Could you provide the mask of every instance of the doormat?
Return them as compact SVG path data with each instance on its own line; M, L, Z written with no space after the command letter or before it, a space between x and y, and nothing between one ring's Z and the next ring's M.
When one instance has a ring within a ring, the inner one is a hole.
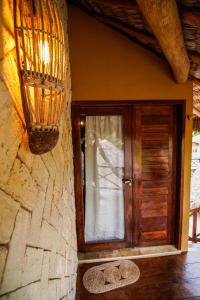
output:
M83 284L87 291L91 293L96 294L107 292L112 290L126 286L135 282L139 279L140 275L140 271L137 265L133 262L129 260L120 260L109 263L102 264L91 268L86 271L83 277Z

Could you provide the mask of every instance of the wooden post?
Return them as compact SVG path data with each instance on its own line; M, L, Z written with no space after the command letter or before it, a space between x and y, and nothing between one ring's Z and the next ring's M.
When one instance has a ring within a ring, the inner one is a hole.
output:
M159 42L164 54L168 61L173 71L175 79L179 83L187 81L190 67L190 63L184 43L181 25L178 12L177 6L175 0L136 0L139 7L145 19L151 28L156 37Z
M196 240L197 236L197 211L194 211L193 214L193 225L192 236L192 240L195 244L197 242L197 238Z

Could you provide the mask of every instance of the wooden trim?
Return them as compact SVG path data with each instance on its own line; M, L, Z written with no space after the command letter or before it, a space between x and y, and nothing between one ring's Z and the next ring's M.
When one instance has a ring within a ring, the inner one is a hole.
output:
M169 124L171 140L169 142L171 149L171 151L169 151L170 155L170 159L171 165L170 165L172 181L170 186L169 188L171 192L170 195L171 197L170 202L170 206L168 202L168 209L170 209L170 212L168 216L168 241L171 245L175 243L175 232L176 204L176 193L177 169L178 169L176 164L177 158L177 120L176 116L177 112L176 111L176 107L173 107L173 108L170 115Z
M132 143L131 138L132 134L131 121L131 111L130 111L126 108L124 115L124 155L125 169L124 180L129 179L131 178L133 182L132 185L133 186L125 185L124 201L125 199L125 206L124 210L126 214L125 217L125 239L129 245L132 245L133 241L133 236L131 231L133 227L133 220L132 213L133 215L132 198L132 193L134 185L134 180L132 166L133 157L132 156Z
M196 207L198 208L191 209L190 212L190 219L192 216L192 236L189 236L189 241L192 241L194 243L200 242L200 232L197 232L198 226L197 227L198 221L198 215L200 212L200 207Z
M173 107L173 109L171 117L171 122L170 126L171 132L175 132L174 133L172 136L172 178L173 178L171 194L172 195L171 200L172 201L171 206L172 212L172 216L170 224L172 234L171 235L171 239L169 239L169 243L175 243L175 239L176 219L176 205L177 177L178 168L177 161L178 146L177 137L178 137L177 130L177 107Z
M76 107L82 108L93 107L103 106L106 107L112 106L110 107L116 106L118 107L131 105L152 105L152 104L161 106L170 105L184 104L185 103L185 99L160 99L154 100L156 99L152 99L146 100L148 99L140 100L137 99L133 100L122 100L124 99L118 100L108 100L110 99L104 100L80 100L76 99L78 100L73 100L71 104L73 109L73 107Z
M177 248L177 249L181 249L182 235L183 210L184 184L184 165L185 143L185 128L186 108L186 104L185 100L182 104L177 107L177 137L179 140L177 139L177 172L176 199L179 199L176 203L176 222L175 226L176 230L175 239L175 244Z
M78 112L78 111L73 109L72 112L72 136L73 140L74 164L74 178L75 176L74 184L75 194L76 202L75 200L76 208L76 220L77 236L78 248L81 250L84 244L84 210L83 197L82 188L80 188L80 186L82 187L82 170L80 166L82 165L81 162L81 147L80 143L81 139L79 127L80 121L80 116ZM76 200L79 199L78 201Z
M141 183L141 179L140 181L141 175L141 136L138 131L137 129L141 127L141 111L137 108L139 107L133 107L134 124L133 133L133 138L134 158L134 162L133 166L134 172L135 181L134 188L133 200L134 204L134 216L133 214L135 227L134 234L134 241L136 246L140 245L139 244L140 237L141 231L140 223L139 223L141 219L141 212L139 208L141 207L141 188L142 188ZM139 198L137 190L138 191L140 191L140 193ZM136 193L137 192L137 196L136 198Z

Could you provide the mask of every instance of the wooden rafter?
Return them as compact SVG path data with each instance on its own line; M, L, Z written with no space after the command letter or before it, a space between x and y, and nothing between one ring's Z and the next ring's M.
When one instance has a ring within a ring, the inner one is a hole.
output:
M141 11L145 19L148 23L157 39L158 40L163 52L169 63L173 71L176 81L180 83L187 81L190 67L190 63L184 43L181 25L175 0L150 0L136 0Z

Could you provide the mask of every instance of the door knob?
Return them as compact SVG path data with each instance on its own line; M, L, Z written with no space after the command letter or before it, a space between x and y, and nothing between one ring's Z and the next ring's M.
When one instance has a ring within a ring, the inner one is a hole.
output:
M132 186L133 180L134 179L130 178L128 179L123 179L123 183L125 184L129 184L127 185Z

